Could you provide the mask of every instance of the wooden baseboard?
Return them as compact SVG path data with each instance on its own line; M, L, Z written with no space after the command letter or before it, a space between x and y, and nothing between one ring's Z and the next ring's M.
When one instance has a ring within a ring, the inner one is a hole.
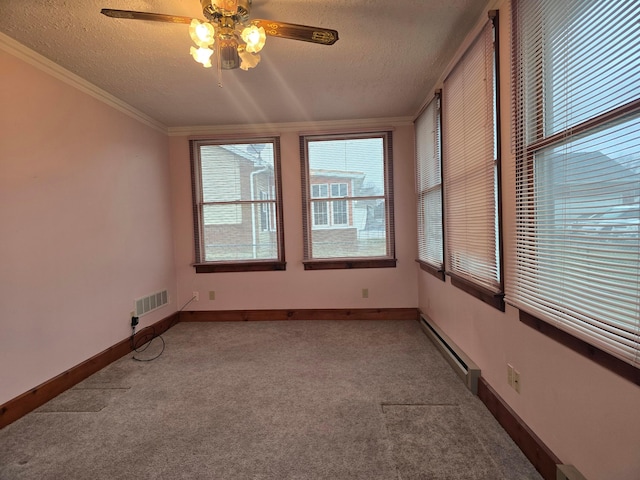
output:
M478 396L534 466L545 480L556 480L557 464L561 463L559 459L509 406L486 381L482 376L478 383Z
M127 338L88 359L51 379L0 406L0 429L10 424L100 370L116 360L131 352L131 345L130 338ZM152 330L157 334L161 334L176 324L179 320L178 313L174 313L150 326L141 329L137 334L134 341L136 345L141 338L149 335Z
M381 308L379 309L295 309L287 310L283 309L275 310L233 310L211 311L186 311L180 312L180 322L213 322L254 321L314 320L419 320L419 312L418 308Z

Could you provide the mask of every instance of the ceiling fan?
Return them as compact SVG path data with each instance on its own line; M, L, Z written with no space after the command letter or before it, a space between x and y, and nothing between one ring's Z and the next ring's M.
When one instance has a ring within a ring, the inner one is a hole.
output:
M124 10L102 9L101 13L109 17L123 19L144 20L169 23L188 24L191 37L198 48L192 46L190 52L193 58L207 68L211 67L211 57L216 49L218 69L226 70L240 68L244 70L255 67L260 61L259 53L266 41L266 36L271 36L309 42L324 45L333 45L339 38L336 30L262 19L249 19L252 0L200 0L205 21L182 16Z

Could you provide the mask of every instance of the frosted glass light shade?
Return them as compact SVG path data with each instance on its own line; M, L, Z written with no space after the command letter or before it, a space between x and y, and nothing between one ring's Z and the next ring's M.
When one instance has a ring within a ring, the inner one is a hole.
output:
M238 54L241 61L240 68L245 71L256 66L261 61L261 55L249 52L247 48L240 46L238 49Z
M213 49L205 48L201 47L196 49L193 45L190 49L190 52L195 61L202 64L206 68L210 68L212 65L210 59L213 53Z
M266 35L265 31L263 27L258 27L254 25L250 25L242 30L241 36L243 40L246 44L246 51L252 53L259 53L265 44L266 40Z
M194 18L191 22L189 29L190 36L196 45L202 48L209 48L215 41L215 30L213 25L208 22L201 22Z

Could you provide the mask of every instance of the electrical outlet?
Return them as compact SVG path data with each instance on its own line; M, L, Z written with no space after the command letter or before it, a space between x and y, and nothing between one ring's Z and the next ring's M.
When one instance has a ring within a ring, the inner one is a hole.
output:
M197 291L193 291L192 297L196 302L199 301L199 292Z
M517 393L521 393L521 381L520 372L514 369L513 372L513 386Z
M215 299L215 291L209 291L209 299L210 301L214 301Z
M514 387L514 369L512 365L508 364L507 365L507 377L508 385L512 387Z
M368 288L363 288L362 291L362 298L368 298L369 296L369 292Z

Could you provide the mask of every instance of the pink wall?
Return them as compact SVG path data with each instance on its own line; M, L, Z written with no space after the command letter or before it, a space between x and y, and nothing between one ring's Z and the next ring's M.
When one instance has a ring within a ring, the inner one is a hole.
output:
M572 464L590 480L637 480L640 476L640 412L640 388L582 357L521 323L516 309L508 306L506 313L499 312L451 285L448 279L445 283L421 271L419 277L419 307L481 367L483 376L499 394L564 463ZM514 228L514 197L513 160L510 147L509 37L506 0L500 12L502 62L501 66L503 135L503 223L506 252L511 251L511 234ZM512 364L521 374L522 389L520 395L507 384L507 363ZM512 259L507 253L504 259L507 268Z
M158 320L176 310L167 143L167 135L149 127L96 99L5 52L0 50L0 223L0 283L0 405L126 338L130 332L130 315L135 298L167 288L173 298L172 304L142 318L140 327Z
M187 305L187 310L282 309L309 308L349 308L416 307L417 298L416 273L416 232L413 161L413 126L396 126L394 133L394 180L396 189L395 204L397 268L305 271L302 264L303 252L299 144L298 133L285 131L281 136L285 237L286 271L196 274L192 266L194 255L191 185L188 138L184 136L170 137L171 174L174 200L174 232L176 267L178 278L179 303L183 306L191 297L193 291L200 291L200 300ZM207 293L211 290L216 291L216 299L209 302ZM362 288L369 288L369 298L362 299Z

